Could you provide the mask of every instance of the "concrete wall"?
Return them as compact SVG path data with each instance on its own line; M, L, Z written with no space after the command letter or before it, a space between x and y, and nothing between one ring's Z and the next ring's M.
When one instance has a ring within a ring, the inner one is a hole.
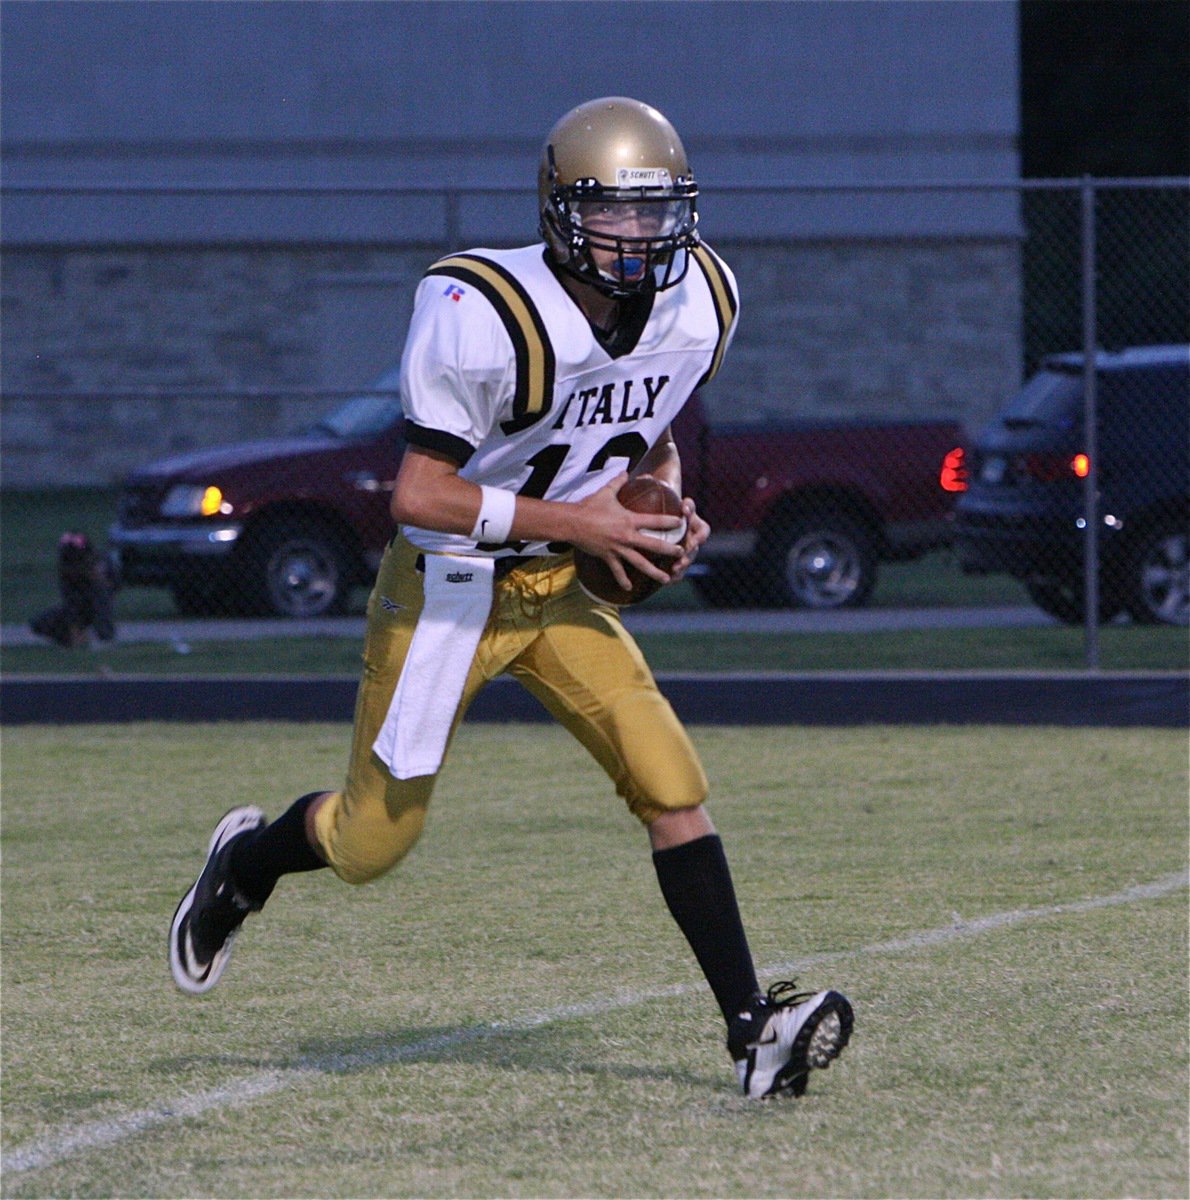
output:
M802 183L1007 179L1018 174L1017 27L1015 0L806 0L778 4L750 0L484 3L234 2L215 0L56 2L0 5L4 76L0 130L5 167L3 238L8 245L248 242L393 244L457 237L463 242L520 241L535 224L523 197L483 197L445 221L440 189L533 188L543 137L556 118L578 102L609 93L636 96L661 108L680 130L699 180L708 192ZM784 214L771 196L736 195L715 214L716 237L875 236L919 230L924 217L902 193L860 203L822 202ZM929 208L936 236L959 236L1003 226L1006 214L968 194ZM276 196L259 189L308 188Z
M249 4L219 0L66 2L0 5L4 51L3 140L8 178L77 181L82 176L122 180L222 183L302 179L397 185L520 185L534 169L543 135L556 117L580 101L608 93L636 96L660 107L681 129L698 173L713 187L738 182L1014 175L1018 125L1016 5L1012 0L802 0L794 3L658 0L589 4L562 2L332 3L285 0Z
M281 397L285 389L362 387L399 356L412 290L422 269L445 249L526 242L536 226L532 185L543 134L573 104L600 94L632 94L658 105L680 128L704 192L701 207L707 238L732 258L744 293L744 325L710 401L731 411L766 409L797 415L954 412L976 425L1017 378L1020 361L1017 198L1011 191L804 190L806 185L924 181L1002 181L1017 176L1017 12L1013 0L806 0L802 2L384 3L61 2L0 5L3 273L0 282L2 483L106 482L160 452L292 429L327 402ZM160 398L171 389L205 389L222 397Z

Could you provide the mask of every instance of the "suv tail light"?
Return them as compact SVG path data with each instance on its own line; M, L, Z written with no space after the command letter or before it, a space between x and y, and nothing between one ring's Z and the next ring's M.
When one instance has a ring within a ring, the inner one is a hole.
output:
M1056 482L1070 477L1085 478L1089 472L1090 464L1088 455L1080 453L1072 457L1066 454L1052 453L1032 453L1018 456L1014 464L1019 474L1041 482Z
M961 447L956 447L946 454L943 460L939 478L939 482L943 491L951 493L957 493L966 491L968 487L968 475L965 463L965 450Z

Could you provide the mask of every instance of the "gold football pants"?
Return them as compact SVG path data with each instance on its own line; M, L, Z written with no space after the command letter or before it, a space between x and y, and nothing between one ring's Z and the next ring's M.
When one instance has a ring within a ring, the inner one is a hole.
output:
M615 609L592 601L577 584L571 556L530 559L495 581L493 606L470 668L451 731L451 740L471 700L485 683L506 671L522 683L594 755L634 814L647 825L666 811L696 806L706 798L707 781L694 748ZM369 603L363 674L357 696L351 757L344 790L331 793L317 813L317 833L322 852L336 873L347 882L362 883L384 874L412 848L422 830L436 775L397 781L372 749L391 702L423 603L422 573L416 568L418 550L399 535L384 556Z

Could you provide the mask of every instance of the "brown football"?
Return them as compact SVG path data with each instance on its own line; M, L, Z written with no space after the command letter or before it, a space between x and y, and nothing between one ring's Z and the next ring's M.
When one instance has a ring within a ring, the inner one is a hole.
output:
M638 603L652 595L664 585L648 577L628 563L624 565L632 586L628 592L619 586L606 563L600 558L576 548L575 553L576 571L580 585L593 598L619 606ZM682 516L682 499L674 488L650 475L642 475L629 479L620 489L616 497L622 505L633 512ZM685 533L685 522L675 529L651 531L656 537L669 542L679 542ZM667 571L673 563L673 558L658 554L652 559Z

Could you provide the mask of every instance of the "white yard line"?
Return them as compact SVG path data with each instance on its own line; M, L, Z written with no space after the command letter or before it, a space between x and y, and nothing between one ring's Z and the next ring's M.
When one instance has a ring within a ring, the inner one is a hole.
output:
M581 1004L553 1008L513 1020L472 1027L415 1042L359 1052L300 1059L291 1067L259 1072L218 1088L178 1097L161 1105L108 1120L64 1126L3 1156L4 1176L43 1168L80 1154L120 1142L141 1132L214 1110L240 1107L267 1096L300 1086L306 1079L331 1073L386 1065L448 1051L460 1045L527 1030L565 1020L594 1015L658 999L683 996L706 988L702 980L639 992L621 992ZM967 921L957 915L953 924L850 950L822 954L764 966L763 975L783 975L850 958L902 953L966 939L1025 922L1161 898L1190 885L1190 872L1184 871L1112 894L1069 903L997 913Z

